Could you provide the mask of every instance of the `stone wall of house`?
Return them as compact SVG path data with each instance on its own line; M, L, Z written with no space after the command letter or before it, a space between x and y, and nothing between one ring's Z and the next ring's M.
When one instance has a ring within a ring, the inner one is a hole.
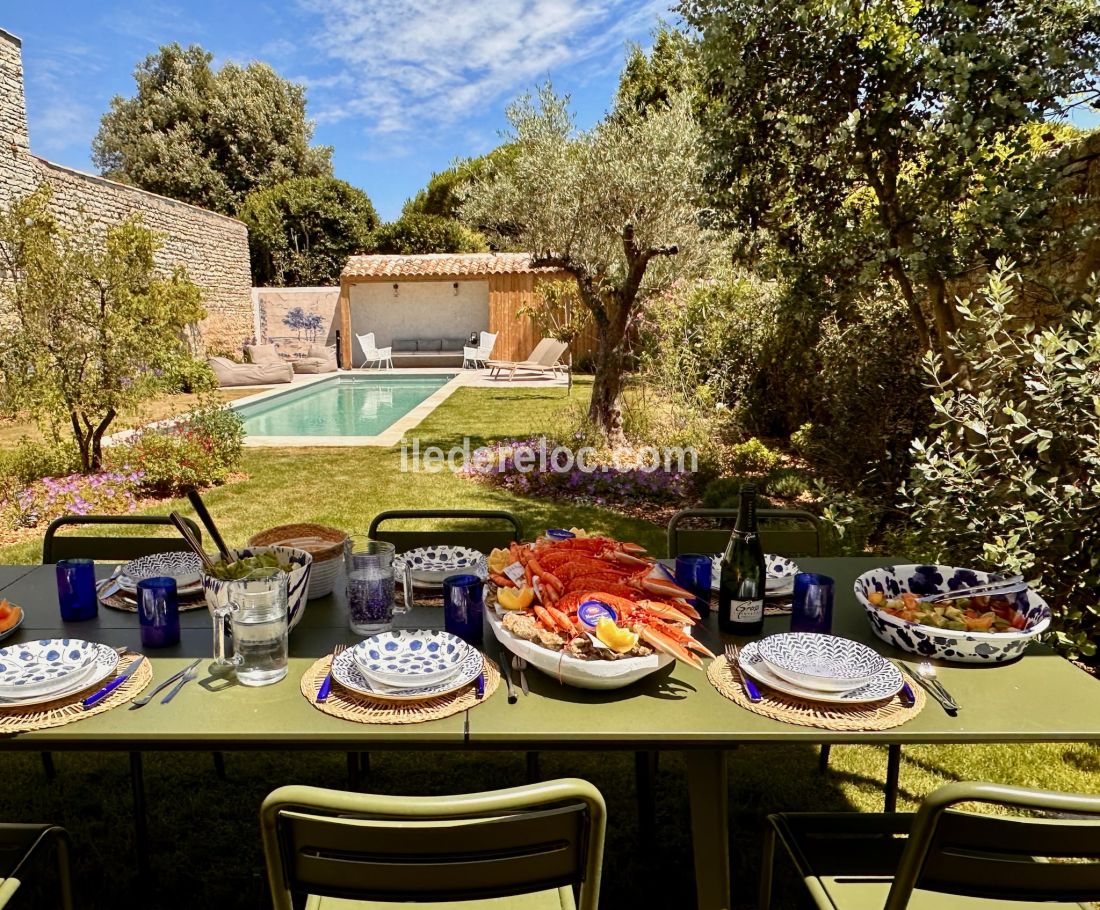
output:
M139 213L146 225L160 234L163 245L156 258L165 273L180 265L202 290L208 315L199 328L202 345L210 352L239 351L242 340L252 336L253 326L247 227L238 220L49 162L30 153L19 39L0 29L0 205L6 205L11 199L31 192L44 182L52 188L56 212L63 222L72 225L82 221L101 228Z

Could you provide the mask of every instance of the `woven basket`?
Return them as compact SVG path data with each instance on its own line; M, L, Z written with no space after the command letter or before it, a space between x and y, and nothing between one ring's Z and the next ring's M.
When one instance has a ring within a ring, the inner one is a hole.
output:
M274 527L255 534L249 540L250 546L271 546L275 545L290 546L307 551L314 557L307 599L315 599L331 593L343 567L343 553L348 534L335 528L313 523L296 523Z

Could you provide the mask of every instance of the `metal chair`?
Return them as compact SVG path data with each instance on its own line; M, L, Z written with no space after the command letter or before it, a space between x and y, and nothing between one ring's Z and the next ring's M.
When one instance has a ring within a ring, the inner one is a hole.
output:
M148 555L187 549L168 516L122 515L90 515L86 516L66 515L53 520L46 529L43 544L42 564L51 564L66 558L87 558L122 562ZM167 526L173 528L173 537L135 536L56 535L61 527L82 525L153 526ZM197 540L201 541L201 532L194 520L183 518Z
M31 824L1 823L0 828L0 908L6 907L21 885L25 866L39 848L52 840L55 845L58 871L57 877L60 900L59 905L64 910L72 910L73 900L69 859L70 839L64 828L47 824Z
M468 547L485 552L494 548L505 548L522 538L522 527L518 519L509 512L499 510L425 509L385 510L374 517L369 525L368 537L392 543L399 553L418 547L445 544ZM382 524L403 520L422 520L443 519L447 526L438 530L383 530ZM457 523L476 522L481 525L494 524L499 527L485 527L453 526Z
M295 895L310 895L305 905L314 910L349 906L341 901L409 902L445 906L445 902L463 901L462 907L501 905L495 898L522 896L522 907L597 909L606 823L606 808L600 792L585 780L563 779L534 785L467 795L435 797L380 796L297 786L278 788L265 799L260 814L269 885L275 910L292 910Z
M964 781L943 786L926 797L916 813L898 814L815 813L770 815L765 836L759 907L770 907L776 841L784 846L817 907L826 910L895 910L952 907L1018 907L1022 904L1057 901L1056 907L1080 906L1100 899L1100 798ZM958 804L973 802L1015 810L1017 815L984 815L953 810Z
M738 514L738 509L685 509L675 514L670 520L667 533L669 558L684 553L718 553L724 551L729 540L732 526ZM789 557L821 555L821 532L819 519L811 513L802 510L758 509L759 535L764 549L769 553ZM709 528L681 528L686 520L707 518L720 527ZM730 527L721 527L724 522Z

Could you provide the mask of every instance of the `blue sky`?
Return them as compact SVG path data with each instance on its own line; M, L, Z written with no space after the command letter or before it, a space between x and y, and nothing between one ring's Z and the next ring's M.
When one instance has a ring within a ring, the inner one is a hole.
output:
M113 95L133 93L132 71L137 63L164 42L197 43L215 54L217 62L259 59L272 64L280 74L307 85L309 116L316 121L315 141L334 146L335 175L367 191L384 219L396 218L404 200L425 184L431 173L444 168L456 157L482 154L498 144L506 102L545 79L572 95L580 124L588 126L604 114L613 93L628 41L646 43L660 16L668 17L672 0L250 0L191 0L175 3L144 0L51 0L0 5L0 26L22 38L32 151L59 163L91 171L90 143Z

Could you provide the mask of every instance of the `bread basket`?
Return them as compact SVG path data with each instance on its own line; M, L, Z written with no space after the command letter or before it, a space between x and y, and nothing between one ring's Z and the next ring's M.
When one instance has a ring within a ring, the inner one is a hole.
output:
M253 535L249 540L250 546L285 546L304 550L312 555L313 561L307 599L315 599L331 593L343 568L343 555L348 533L334 528L314 523L292 523L271 528Z

